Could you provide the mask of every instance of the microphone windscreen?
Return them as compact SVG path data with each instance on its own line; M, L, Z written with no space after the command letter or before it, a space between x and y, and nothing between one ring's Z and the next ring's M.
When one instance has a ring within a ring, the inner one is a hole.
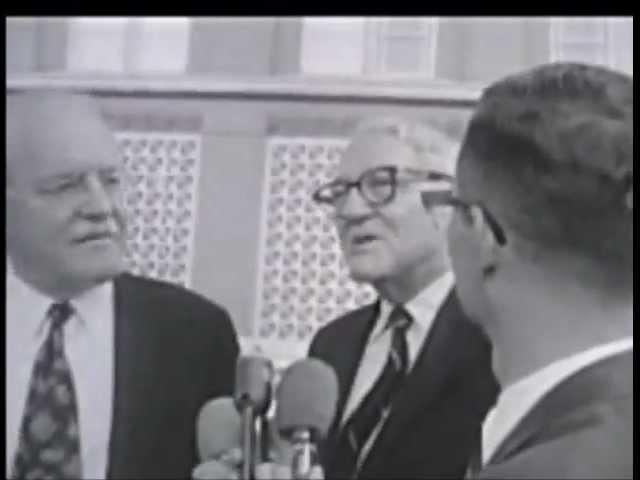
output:
M234 404L234 400L230 397L221 397L209 401L202 407L199 413L197 421L197 440L199 456L202 461L215 458L221 454L226 452L232 448L241 446L242 434L242 423L241 418L236 409Z
M266 414L271 402L271 382L273 375L273 366L270 360L262 357L254 356L242 356L237 359L236 369L234 399L236 406L240 411L245 405L251 405L254 409L256 414L261 415Z
M332 368L321 360L309 358L295 362L284 372L277 391L276 416L276 423L280 432L284 437L289 437L296 429L310 429L313 434L322 438L326 435L335 415L338 392L338 385L336 376Z

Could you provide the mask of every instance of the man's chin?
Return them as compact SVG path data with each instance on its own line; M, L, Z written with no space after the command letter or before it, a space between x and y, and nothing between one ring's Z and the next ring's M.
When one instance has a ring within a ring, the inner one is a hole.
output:
M75 265L85 265L86 268L75 269L77 273L78 277L82 277L86 278L88 282L96 284L103 283L111 280L128 270L124 258L114 257L110 258L94 259L90 264L79 262Z
M381 278L382 274L381 270L371 265L359 265L350 265L349 269L350 273L350 277L356 282L361 283L373 283Z

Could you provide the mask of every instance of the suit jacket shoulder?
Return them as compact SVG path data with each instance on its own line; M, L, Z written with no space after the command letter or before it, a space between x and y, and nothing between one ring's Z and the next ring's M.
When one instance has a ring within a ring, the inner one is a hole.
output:
M495 459L481 474L481 478L633 478L633 354L622 354L599 362L577 373L550 392L519 425L499 450Z
M519 451L516 455L501 463L490 465L481 473L480 478L485 479L508 478L512 479L527 478L543 479L550 478L573 478L577 479L596 478L633 478L633 445L632 416L625 421L612 411L613 406L603 405L596 405L563 418L563 428L569 428L573 431L566 431L562 434L549 435L544 439L532 439L532 445ZM629 409L633 408L631 399L628 404Z
M114 413L110 451L109 478L188 478L196 461L195 426L198 412L205 402L216 397L232 394L236 359L239 351L237 338L230 318L224 308L187 289L160 281L124 274L115 280L115 380Z
M368 333L367 328L371 326L377 315L378 302L375 302L347 312L331 321L316 332L311 343L309 351L309 356L315 356L320 353L324 352L328 349L332 350L338 347L340 349L345 339L345 335L354 334L360 335Z
M128 274L124 274L116 280L116 309L123 306L128 310L132 309L141 314L129 320L151 324L149 328L156 328L167 329L174 332L178 335L190 337L192 341L199 343L204 340L218 339L227 346L238 345L234 327L227 310L223 307L197 293L180 286L159 280Z
M116 280L116 285L124 290L128 290L130 294L135 295L148 302L147 307L152 310L165 311L164 309L169 308L171 312L187 308L186 313L195 314L197 319L203 313L211 316L211 321L229 321L229 316L225 308L197 293L180 286L159 280L130 274L124 274ZM164 319L168 315L163 315L158 318Z

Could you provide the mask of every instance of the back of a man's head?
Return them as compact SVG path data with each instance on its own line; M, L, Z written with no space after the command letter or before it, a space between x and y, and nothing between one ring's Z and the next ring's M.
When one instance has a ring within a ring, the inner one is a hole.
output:
M463 199L481 202L511 234L522 238L537 251L580 259L595 267L591 280L632 288L633 280L633 81L631 77L600 67L569 63L557 63L541 66L500 80L486 89L470 123L458 162L458 185ZM589 277L575 280L589 282Z

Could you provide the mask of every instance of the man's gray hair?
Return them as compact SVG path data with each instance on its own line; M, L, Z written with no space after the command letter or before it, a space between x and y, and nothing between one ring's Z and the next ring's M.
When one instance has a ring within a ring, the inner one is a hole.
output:
M415 153L419 160L431 166L437 165L440 170L446 173L453 174L460 147L460 143L434 126L420 121L410 120L392 116L367 119L357 125L354 132L354 138L366 134L380 134L387 135L398 140L412 149Z

